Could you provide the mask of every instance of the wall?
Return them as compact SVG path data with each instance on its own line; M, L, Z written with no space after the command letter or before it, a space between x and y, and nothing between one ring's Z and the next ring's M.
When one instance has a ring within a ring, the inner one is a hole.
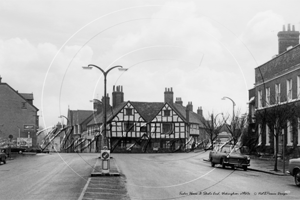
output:
M1 96L0 101L0 113L1 111L0 120L0 125L1 135L0 137L4 138L8 138L9 135L13 135L13 140L20 136L23 137L28 137L28 134L32 138L33 146L37 145L36 144L36 128L38 128L37 114L37 110L32 106L26 102L26 108L22 108L23 106L23 102L27 101L24 99L10 88L7 84L0 84L0 92ZM24 125L35 125L35 130L27 130L29 131L24 130ZM19 132L20 129L20 134Z

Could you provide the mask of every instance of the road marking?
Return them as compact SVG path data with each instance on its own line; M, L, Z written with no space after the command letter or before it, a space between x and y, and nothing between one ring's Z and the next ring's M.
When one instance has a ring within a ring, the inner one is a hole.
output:
M87 190L87 188L90 182L91 178L88 178L88 180L81 193L80 198L79 196L78 200L82 200L86 190Z

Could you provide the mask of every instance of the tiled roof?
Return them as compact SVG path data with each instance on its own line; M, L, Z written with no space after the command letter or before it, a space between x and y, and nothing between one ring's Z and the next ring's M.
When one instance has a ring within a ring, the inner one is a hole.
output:
M112 108L108 108L106 114L107 112L107 121L111 120L111 119L115 114L119 113L119 111L128 103L126 102L122 102L122 103L117 106L118 107ZM101 113L93 117L93 119L87 124L88 126L96 124L103 123L104 112Z
M93 111L87 110L70 110L71 116L69 116L69 118L71 121L72 125L79 124L80 124L85 120L91 115L93 114Z
M202 124L203 120L206 120L203 117L193 112L189 111L189 122L192 123ZM171 107L175 108L184 119L185 120L187 119L186 114L186 107L183 106L179 104L174 103L176 104L170 104Z
M29 94L27 93L22 93L22 94L12 88L9 84L1 82L0 83L0 87L8 87L11 91L15 93L19 96L21 96L19 97L25 100L26 101L30 99L26 99L23 95L24 94ZM31 106L36 110L38 111L39 109L32 104L29 104L29 106ZM33 94L31 94L32 96L32 101L33 99Z
M137 111L146 122L150 122L153 118L157 116L157 115L161 110L165 104L166 103L158 102L133 102L127 101L129 102L124 102L120 104L120 105L113 109L108 109L107 112L107 121L110 121L116 114L120 112L121 109L128 103L130 103ZM185 122L186 120L186 107L183 106L178 104L167 104L169 105L178 113L180 117L182 117ZM193 112L189 112L190 115L189 118L190 123L202 124L204 118L197 114ZM101 124L103 121L103 113L100 113L91 120L88 124L88 126L95 124Z
M159 112L163 107L166 104L159 102L130 102L133 106L145 120L146 122L150 122Z

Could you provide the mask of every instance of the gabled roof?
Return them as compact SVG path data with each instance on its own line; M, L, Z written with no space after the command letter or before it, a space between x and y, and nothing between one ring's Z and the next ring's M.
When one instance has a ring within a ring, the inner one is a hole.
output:
M119 104L119 105L114 108L108 108L106 112L107 114L107 121L110 121L115 115L119 113L122 108L127 104L127 102L123 102ZM101 112L101 113L93 117L87 125L90 126L90 125L99 124L103 123L104 113L105 112Z
M33 94L30 95L32 95L32 99L28 99L23 96L23 94L29 94L27 93L20 93L12 88L9 84L1 82L0 81L0 86L6 86L12 91L15 93L26 102L28 102L28 100L33 100ZM38 111L39 109L32 104L30 103L28 104Z
M71 116L69 116L69 120L72 122L69 122L73 125L76 124L80 124L84 121L90 116L93 114L93 111L87 110L69 110Z
M159 112L163 107L165 104L166 103L156 102L130 102L132 105L144 119L146 122L150 122L154 117L156 117Z
M189 122L192 123L196 123L201 125L204 119L203 117L191 111L189 111ZM178 112L183 118L186 122L187 118L186 113L186 107L179 104L175 104L177 103L173 104L168 104L172 107L175 108Z
M128 101L122 103L115 108L113 109L108 109L107 112L107 120L108 122L114 118L124 107L127 103L130 103L137 111L146 122L151 122L158 114L166 104L167 104L186 122L187 122L186 113L186 107L183 106L179 104L161 103L163 102L132 102ZM190 111L189 114L189 122L192 123L200 124L201 125L204 119L203 117L195 113ZM93 118L88 124L88 126L96 124L101 124L103 121L104 113L102 112Z

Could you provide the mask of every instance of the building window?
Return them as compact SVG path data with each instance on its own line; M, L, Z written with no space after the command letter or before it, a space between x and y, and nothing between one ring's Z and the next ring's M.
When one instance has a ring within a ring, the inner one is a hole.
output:
M260 89L258 92L258 108L262 108L262 92Z
M292 125L291 125L290 121L287 121L287 145L292 145L293 141L292 129Z
M270 87L266 88L266 106L269 106L270 104L270 88L268 88Z
M296 145L300 146L300 118L298 118L298 135L297 136L298 140L298 144Z
M260 146L262 142L262 135L261 124L259 124L258 127L258 146Z
M172 123L163 123L162 126L162 133L166 134L170 134L172 130Z
M266 146L269 146L270 144L270 130L268 125L266 125Z
M288 79L290 80L287 80L287 101L293 100L292 99L292 79Z
M133 115L133 112L131 108L127 108L125 111L125 114L129 116L129 115Z
M126 122L124 124L124 129L126 132L130 132L134 131L134 122L130 121Z
M24 109L28 108L26 106L26 102L22 102L22 107L20 108Z
M164 116L170 116L170 110L164 110Z
M300 76L297 76L297 98L300 98Z
M140 132L147 132L147 127L146 126L142 126L141 128L140 126Z
M280 87L280 83L279 83L275 85L275 101L276 105L278 103L280 103L280 94L281 90Z

